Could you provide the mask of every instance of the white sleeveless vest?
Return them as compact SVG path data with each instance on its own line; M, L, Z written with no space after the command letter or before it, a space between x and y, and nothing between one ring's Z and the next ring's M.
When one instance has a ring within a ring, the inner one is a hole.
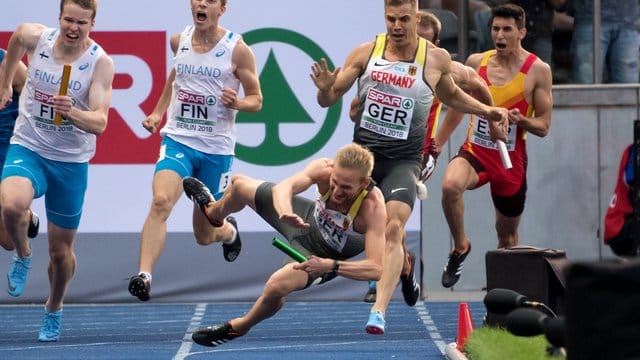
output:
M176 75L173 85L172 97L167 116L167 122L161 131L162 136L167 135L171 138L194 149L210 154L227 155L233 155L236 141L236 133L235 120L237 110L225 107L220 100L223 87L228 87L238 91L240 83L233 73L232 64L232 53L235 46L241 37L228 30L224 37L209 52L202 54L193 51L192 46L193 26L188 26L181 35L178 49L174 59Z
M56 39L59 35L59 30L48 28L43 32L29 61L27 81L20 96L19 112L11 142L25 147L50 160L78 163L88 162L94 155L96 147L96 135L89 133L77 128L65 118L61 125L54 125L53 96L58 94L64 65L54 62L53 47ZM88 110L89 89L97 60L106 52L94 42L84 54L71 64L70 80L67 95L73 99L74 106L82 110Z

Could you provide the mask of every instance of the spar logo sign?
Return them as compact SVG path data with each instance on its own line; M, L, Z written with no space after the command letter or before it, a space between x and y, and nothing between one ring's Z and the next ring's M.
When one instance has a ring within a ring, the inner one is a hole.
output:
M321 109L323 113L310 112L320 108L315 99L316 89L309 76L311 64L321 58L326 58L329 66L333 70L333 64L326 53L312 40L296 32L278 28L264 28L251 31L243 34L244 41L256 51L257 46L267 46L266 59L259 76L263 95L263 109L256 113L238 113L236 119L238 125L251 124L262 126L264 133L260 143L255 146L243 145L238 141L236 145L236 155L240 160L257 165L270 166L292 164L313 156L328 142L336 130L340 116L342 101L327 109ZM291 58L299 59L305 72L285 75L285 66L282 61L290 60L289 64L294 65ZM292 55L282 54L278 51L283 48L288 48ZM294 139L283 138L284 128L290 128L285 135ZM242 127L239 131L239 140L243 138ZM300 142L293 145L287 145L293 140ZM296 90L291 89L295 83Z

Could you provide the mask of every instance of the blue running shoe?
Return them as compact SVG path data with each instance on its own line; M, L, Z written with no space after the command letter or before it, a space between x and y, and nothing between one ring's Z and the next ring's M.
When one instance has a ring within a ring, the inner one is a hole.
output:
M42 342L53 342L58 341L60 337L61 319L62 309L55 312L50 312L45 309L45 315L43 321L42 326L39 332L38 340Z
M385 330L385 321L384 317L380 311L376 310L370 312L369 318L365 329L368 334L379 335L384 334Z
M27 277L28 272L31 267L30 265L31 257L21 258L14 254L13 256L13 260L10 266L9 271L7 275L8 286L7 290L10 296L16 297L20 296L23 292Z

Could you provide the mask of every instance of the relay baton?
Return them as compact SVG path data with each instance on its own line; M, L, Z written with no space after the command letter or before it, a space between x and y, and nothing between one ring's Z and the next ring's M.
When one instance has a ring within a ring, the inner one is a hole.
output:
M272 241L272 245L273 245L292 258L297 261L301 263L307 261L307 260L306 256L305 256L296 250L292 248L292 247L276 237L274 237Z
M67 95L67 93L70 77L71 65L67 64L66 63L63 67L63 72L59 90L59 95ZM55 126L56 125L61 125L62 123L62 117L61 115L56 113L54 121Z
M507 150L506 145L503 140L497 140L496 142L498 146L498 148L500 155L504 168L508 170L512 168L512 164Z

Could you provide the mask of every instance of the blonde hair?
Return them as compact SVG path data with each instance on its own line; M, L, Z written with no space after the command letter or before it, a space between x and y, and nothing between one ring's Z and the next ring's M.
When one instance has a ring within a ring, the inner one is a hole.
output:
M337 153L334 160L337 165L343 168L358 170L361 174L362 179L368 178L372 172L374 164L374 159L373 154L369 150L358 144L354 143L350 143L342 147Z
M437 41L442 28L442 25L439 19L433 14L427 11L421 10L418 13L420 18L419 25L425 27L431 27L434 31L434 37L433 42Z
M68 3L72 3L77 5L81 8L87 10L91 10L92 14L91 19L94 20L96 16L98 7L97 0L61 0L60 3L60 15L61 15L63 11L64 5Z

